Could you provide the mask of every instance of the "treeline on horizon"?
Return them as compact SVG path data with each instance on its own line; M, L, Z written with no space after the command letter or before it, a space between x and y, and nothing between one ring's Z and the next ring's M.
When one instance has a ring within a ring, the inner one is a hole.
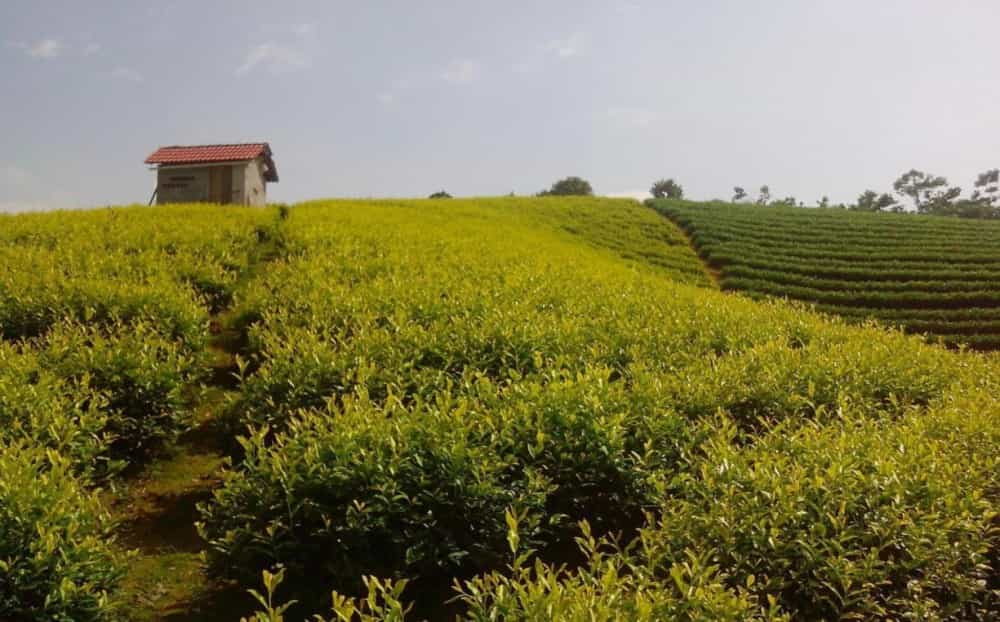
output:
M1000 169L992 169L979 174L974 184L974 189L968 197L962 197L962 187L951 185L945 177L912 169L899 176L893 183L893 193L866 190L860 194L855 202L832 204L826 195L816 202L815 207L847 209L856 211L902 213L925 215L954 216L968 218L1000 218ZM808 207L806 203L792 196L775 199L768 184L759 188L757 197L752 199L743 186L735 186L730 202L761 206ZM557 181L549 188L538 192L535 196L593 196L594 192L590 182L578 176L570 176ZM649 191L653 198L683 199L684 194L683 186L672 178L654 181ZM429 195L432 200L452 198L450 194L442 190ZM721 198L712 202L724 202Z

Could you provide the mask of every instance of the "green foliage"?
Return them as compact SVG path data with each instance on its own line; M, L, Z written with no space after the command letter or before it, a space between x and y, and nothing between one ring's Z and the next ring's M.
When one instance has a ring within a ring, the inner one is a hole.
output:
M961 194L961 189L957 187L948 187L948 182L946 178L929 174L915 169L911 170L901 175L893 184L893 189L900 195L908 198L913 202L915 210L921 214L942 212L947 210L955 199Z
M677 620L700 621L733 620L786 620L772 600L766 609L759 606L746 588L727 589L723 582L726 577L704 557L693 554L671 566L668 573L661 575L634 554L639 542L623 550L613 542L596 540L590 533L589 526L583 522L583 536L577 540L587 562L574 571L546 564L537 559L530 565L528 555L517 555L508 572L493 572L456 586L462 600L469 608L463 620L482 622L499 619L593 621L636 621ZM514 516L510 521L512 541L517 539L518 522ZM642 539L641 546L655 547L656 543Z
M1000 333L995 329L1000 317L1000 228L994 222L976 223L940 218L864 213L859 211L807 210L776 207L752 211L737 206L663 201L652 205L687 230L700 254L721 274L721 286L757 297L768 296L786 297L820 305L820 309L856 320L874 318L902 326L906 330L945 336L948 342L986 349L1000 348Z
M112 440L109 430L109 416L105 408L106 398L93 389L88 378L81 378L74 382L59 376L42 364L36 352L24 346L13 346L0 342L0 442L28 442L33 445L56 450L72 463L79 473L92 474L114 470L115 465L106 461Z
M900 212L901 208L890 194L884 193L881 195L871 190L867 190L859 196L855 205L850 206L850 209L861 211L875 212L886 211Z
M229 474L212 502L202 507L201 535L210 542L209 559L213 573L248 580L275 563L283 563L298 585L315 580L351 588L362 575L405 576L462 574L496 565L505 538L503 511L510 506L539 508L544 488L539 478L527 477L521 486L503 478L508 460L469 443L459 415L449 412L407 412L399 407L381 412L368 402L349 400L342 411L325 416L315 412L289 421L288 432L267 443L266 427L242 441L246 455L239 469Z
M429 195L428 199L449 199L453 196L443 190L440 190Z
M121 620L110 596L123 575L123 557L114 549L111 520L95 497L84 491L74 475L72 465L56 452L17 443L0 442L0 579L0 619L14 621L94 622Z
M72 324L66 324L55 328L38 344L40 364L62 378L76 384L84 383L104 397L102 409L107 415L102 433L111 437L110 455L114 458L137 461L181 430L187 410L187 390L201 381L207 368L203 355L188 353L182 345L159 334L151 324L139 322L130 326L113 326L108 330Z
M550 189L540 192L538 196L593 196L593 190L589 182L579 177L574 176L570 176L553 183Z
M728 586L747 586L760 598L773 598L798 619L903 619L990 619L1000 604L990 585L999 537L995 526L998 471L996 427L990 421L996 405L966 403L959 408L949 407L894 422L871 420L845 407L836 423L825 426L775 427L749 447L742 447L733 431L706 445L706 460L682 487L686 492L666 501L661 517L643 539L651 544L645 555L666 565L689 551L697 551L730 573Z
M662 179L655 182L650 189L650 193L655 199L664 198L679 199L683 198L683 187L673 179Z

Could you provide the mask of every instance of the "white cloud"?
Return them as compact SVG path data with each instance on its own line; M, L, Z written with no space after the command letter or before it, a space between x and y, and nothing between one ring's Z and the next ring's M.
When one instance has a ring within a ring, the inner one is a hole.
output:
M312 23L300 23L292 27L292 32L297 35L301 37L305 37L310 36L314 34L316 30L316 25Z
M112 78L138 83L144 82L144 76L139 72L133 69L126 67L118 67L109 73Z
M657 119L657 115L652 111L641 107L619 106L607 108L607 117L614 123L630 128L644 128L648 127Z
M377 100L382 104L387 105L392 104L395 100L395 94L391 92L382 92L377 95Z
M546 49L558 57L564 59L571 58L579 55L584 51L585 45L585 39L583 33L575 33L566 38L553 40L546 45Z
M642 201L651 197L651 196L648 190L627 190L608 194L605 196L612 198L629 198Z
M476 61L465 59L452 62L439 76L444 80L453 84L467 84L478 80L482 74L482 65Z
M265 67L273 73L279 73L303 68L309 65L310 60L302 51L289 47L269 42L255 46L249 51L244 62L236 71L236 75L240 76L248 74L257 67Z
M46 59L58 57L63 52L63 45L58 39L51 38L41 40L27 47L26 51L28 55L34 58Z
M91 43L86 45L82 49L81 54L84 56L90 56L96 54L100 52L102 45L95 43Z

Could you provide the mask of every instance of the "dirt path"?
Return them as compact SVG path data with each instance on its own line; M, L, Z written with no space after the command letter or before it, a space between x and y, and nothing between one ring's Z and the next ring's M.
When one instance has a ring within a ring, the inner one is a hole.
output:
M208 352L211 359L207 383L195 398L194 420L190 429L139 473L118 483L108 498L108 507L120 523L119 539L124 548L136 550L137 554L130 562L122 590L129 620L133 622L189 622L236 621L252 612L255 604L244 587L219 583L206 575L202 555L206 545L197 532L198 504L211 498L212 491L221 484L221 469L226 465L233 440L221 434L214 424L227 402L238 390L236 355L244 346L243 334L233 328L233 310L225 308L212 315ZM280 255L274 239L258 238L258 247L235 287L237 291L258 274L265 264Z
M139 551L131 561L123 589L130 617L134 622L236 620L252 605L247 594L237 587L214 582L205 575L201 554L205 546L195 527L198 517L197 504L210 499L212 491L221 483L220 471L226 463L226 440L213 430L213 420L232 392L226 385L235 363L234 354L226 350L227 337L221 335L214 337L210 348L215 359L212 367L211 384L201 392L194 426L140 473L122 483L109 505L121 524L119 538L124 547Z

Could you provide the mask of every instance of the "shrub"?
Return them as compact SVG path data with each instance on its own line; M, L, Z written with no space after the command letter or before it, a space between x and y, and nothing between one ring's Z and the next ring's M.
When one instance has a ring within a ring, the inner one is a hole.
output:
M706 461L692 473L681 475L683 492L665 501L661 516L643 539L653 544L643 553L661 568L696 553L727 571L729 587L746 586L759 598L773 598L799 619L990 618L1000 605L989 583L997 571L995 556L1000 539L995 521L1000 464L996 451L998 411L979 398L945 410L907 416L897 422L875 421L847 412L833 425L778 426L747 448L741 448L731 427L705 446Z
M251 581L263 570L282 563L297 585L331 584L343 589L354 589L361 575L438 577L465 574L496 565L501 558L504 539L503 511L510 506L540 507L541 483L532 479L519 486L506 485L501 476L508 465L503 457L469 444L461 421L446 414L433 412L409 413L399 408L382 413L365 400L349 400L335 417L312 411L290 421L287 434L278 434L270 445L266 427L241 440L246 454L242 464L226 474L224 487L215 492L213 502L201 505L200 533L209 543L209 562L212 573Z
M39 362L61 378L76 383L86 383L106 398L102 408L107 414L104 432L110 435L113 441L110 450L113 457L128 460L140 460L159 445L171 439L183 426L190 393L204 376L206 368L201 354L192 354L176 342L162 336L150 325L141 322L130 326L116 325L109 330L72 324L61 325L39 343Z
M113 593L123 574L123 557L114 549L112 524L107 514L94 496L82 490L70 463L55 452L20 444L0 443L0 578L0 619L14 621L99 622L121 619L114 606Z
M25 442L41 447L56 450L68 459L80 474L105 474L116 469L115 465L106 461L112 439L108 430L109 418L105 409L106 399L92 387L87 377L72 381L60 377L40 363L37 353L23 346L13 346L0 342L0 442Z

